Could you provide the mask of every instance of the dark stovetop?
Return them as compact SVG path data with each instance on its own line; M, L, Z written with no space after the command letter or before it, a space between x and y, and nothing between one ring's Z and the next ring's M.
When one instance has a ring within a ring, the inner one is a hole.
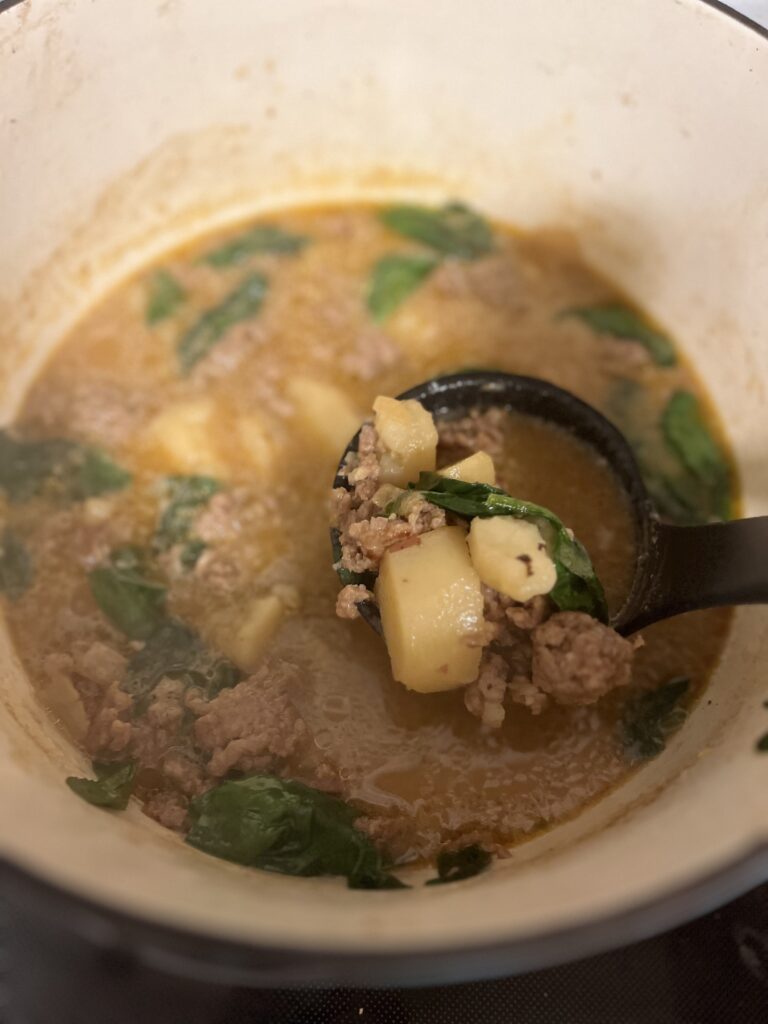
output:
M0 999L0 1024L354 1024L664 1024L768 1024L768 888L767 884L713 914L654 939L579 962L526 975L496 981L429 988L369 990L336 989L248 990L177 979L139 966L130 957L97 950L65 933L37 926L17 911L7 910L3 919L4 949L0 966L5 982Z

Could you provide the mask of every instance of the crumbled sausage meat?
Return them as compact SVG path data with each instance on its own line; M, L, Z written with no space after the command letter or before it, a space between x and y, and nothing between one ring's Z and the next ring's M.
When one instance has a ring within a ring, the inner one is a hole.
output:
M350 619L354 619L360 617L359 604L368 600L372 599L373 595L368 588L360 584L351 584L346 586L339 592L336 603L336 614L339 618Z
M624 639L611 628L580 612L558 612L533 631L532 683L550 696L559 704L592 704L612 689L625 686L630 682L635 645Z
M505 444L504 424L507 414L503 408L492 408L485 411L473 410L466 416L459 419L442 421L437 424L440 448L451 456L451 460L469 455L477 451L485 451L495 460L501 458L504 452Z
M270 767L276 759L286 758L293 753L306 736L306 726L290 699L288 689L287 666L278 666L271 671L265 668L233 688L222 691L214 700L199 708L203 712L194 725L195 739L199 747L211 755L207 770L212 776L221 777L231 770L252 771Z

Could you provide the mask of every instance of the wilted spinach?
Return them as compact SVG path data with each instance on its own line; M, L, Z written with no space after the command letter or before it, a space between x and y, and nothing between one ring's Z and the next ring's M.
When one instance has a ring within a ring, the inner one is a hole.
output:
M25 501L45 491L64 499L80 500L123 488L131 481L131 475L119 466L101 449L66 439L55 438L29 441L16 438L6 431L0 429L0 485L12 503Z
M304 236L288 232L274 225L258 225L232 240L210 251L203 256L203 261L217 268L224 268L240 264L255 254L262 253L293 254L302 250L309 240Z
M683 677L677 677L654 689L640 694L628 700L624 708L621 723L622 740L626 755L631 763L654 757L664 750L667 738L685 719L687 711L679 705L689 691L690 679Z
M147 638L143 648L132 656L128 663L121 688L136 699L137 713L141 713L148 697L162 678L181 679L186 685L200 687L210 699L223 689L234 686L242 679L242 673L230 660L205 645L198 634L177 620L167 619L156 626Z
M180 557L181 564L187 569L193 568L205 547L205 543L201 540L189 537L193 521L199 510L222 488L218 481L211 476L191 475L189 476L173 476L166 479L166 489L168 502L162 514L155 534L154 545L157 551L165 551L177 544L183 545Z
M114 550L110 557L110 564L93 570L89 574L89 583L92 595L102 611L114 625L132 639L146 640L165 618L165 605L166 587L148 576L143 554L137 547L125 546Z
M662 430L667 443L689 473L706 491L710 497L710 502L718 518L727 519L730 513L731 474L727 457L713 436L702 414L698 399L690 392L679 390L672 395L662 415Z
M337 875L346 877L350 887L388 888L396 885L371 840L354 826L358 812L338 798L312 789L299 782L281 779L267 774L255 774L240 780L226 782L194 799L190 806L191 828L186 839L187 843L211 855L246 865L295 876Z
M4 593L12 600L17 600L31 584L33 575L31 558L25 546L12 530L5 528L0 539L0 592Z
M388 228L405 237L423 244L442 256L459 258L471 260L485 255L493 250L493 237L488 221L462 203L453 202L434 208L411 204L404 204L387 207L379 212L379 218Z
M145 315L146 322L150 325L158 323L172 315L178 307L186 298L186 291L172 275L166 269L159 269L149 278Z
M484 871L490 866L492 859L492 854L476 843L456 850L441 852L437 858L437 877L426 881L427 885L444 884L469 878L477 875Z
M434 473L422 473L417 483L408 487L419 491L428 502L467 519L478 517L511 516L533 522L541 532L557 571L557 581L549 596L560 610L582 611L603 622L609 619L604 591L585 548L568 530L555 514L544 507L512 497L500 489L489 485L468 483L444 477Z
M581 320L597 333L611 335L615 338L636 341L643 345L656 363L663 366L671 366L676 364L676 354L673 344L667 336L652 326L636 311L625 304L618 302L611 302L596 305L566 309L560 313L560 317L574 317Z
M76 794L89 803L102 807L119 810L126 809L133 787L136 773L136 765L132 763L102 763L94 762L93 769L96 776L95 780L68 776L66 783Z
M265 297L268 283L264 275L256 273L250 275L216 306L206 311L197 322L183 336L178 344L177 353L181 368L184 373L189 373L199 360L206 356L214 346L233 325L257 315Z
M385 256L376 263L372 272L367 301L369 311L376 321L383 321L428 277L439 264L439 260L436 256L425 253L404 253Z

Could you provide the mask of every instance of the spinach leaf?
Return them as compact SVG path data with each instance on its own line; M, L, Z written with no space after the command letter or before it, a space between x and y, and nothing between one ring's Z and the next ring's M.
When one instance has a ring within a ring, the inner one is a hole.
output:
M236 238L209 252L203 256L203 261L216 268L224 268L239 264L258 253L268 253L291 254L301 251L309 240L305 236L289 233L274 225L258 225Z
M199 360L204 357L232 326L256 315L261 307L267 290L267 279L264 275L256 273L249 276L218 305L207 310L195 324L182 336L177 348L178 359L183 373L189 373Z
M461 880L475 876L487 869L492 862L492 855L479 845L474 844L452 851L444 851L439 854L437 860L438 877L426 881L427 885L443 884Z
M33 574L31 559L27 549L14 532L7 527L3 532L0 542L0 592L6 593L11 600L17 600L31 584Z
M611 302L592 306L576 307L562 311L559 317L575 317L581 320L596 332L602 334L608 334L620 339L636 341L643 345L657 364L663 366L673 366L676 362L676 354L673 344L667 336L652 326L637 312L625 304L618 302Z
M242 672L229 659L207 647L196 633L183 624L173 619L167 619L159 624L149 635L143 648L129 660L121 688L137 699L136 713L141 713L145 702L159 681L165 677L183 680L188 686L199 686L210 700L223 689L235 686L242 678Z
M110 559L110 565L98 568L89 572L89 583L92 595L102 611L114 625L132 639L147 639L165 617L165 604L166 588L159 583L147 577L142 554L138 548L128 546L113 550Z
M485 255L493 250L493 236L487 221L462 203L452 202L438 208L433 208L409 204L390 206L379 212L379 219L390 229L405 237L422 243L441 255L471 260Z
M603 622L608 622L608 611L604 591L585 548L568 530L555 514L544 507L512 497L500 489L489 485L468 483L441 476L435 473L422 473L417 484L408 486L421 492L426 501L466 518L507 515L533 522L540 530L557 571L557 582L549 595L560 610L582 611Z
M214 477L198 475L168 477L166 481L166 488L169 501L160 519L154 539L154 547L159 551L167 550L176 544L184 544L180 559L185 569L193 568L206 546L204 541L189 537L192 523L200 508L208 502L211 497L221 489L220 483Z
M101 449L65 439L58 438L28 441L15 438L9 432L0 430L0 486L6 493L11 502L21 502L38 495L47 489L68 499L79 500L123 488L130 482L131 475L113 462Z
M151 277L149 281L145 314L147 324L154 325L171 316L186 297L186 291L172 275L166 269L158 269Z
M683 677L677 677L653 690L638 695L627 702L624 709L621 725L622 736L625 753L631 763L655 757L665 748L667 736L683 722L687 713L679 706L689 689L690 679Z
M77 500L84 499L124 488L131 481L131 474L112 461L110 457L99 449L91 447L83 447L79 462L79 466L73 477L70 487L70 495Z
M354 827L358 812L338 798L312 789L301 783L260 773L235 781L227 781L193 800L190 806L191 829L185 841L204 852L238 863L294 876L340 875L347 877L350 887L387 887L392 884L378 851L366 835Z
M429 254L395 254L383 257L374 266L370 283L367 302L369 310L374 319L380 322L386 319L432 272L439 264L438 258Z
M102 807L119 810L125 809L132 791L136 772L136 765L132 763L94 763L93 768L96 775L96 780L68 776L66 783L76 794L89 803Z
M668 445L688 471L711 494L711 503L720 518L727 519L730 512L731 473L727 457L713 436L703 416L697 398L690 392L679 390L672 395L662 415L662 430Z

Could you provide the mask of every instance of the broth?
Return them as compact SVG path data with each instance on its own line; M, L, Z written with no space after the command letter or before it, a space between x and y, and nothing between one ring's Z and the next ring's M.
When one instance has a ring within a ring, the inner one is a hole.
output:
M124 544L152 552L153 571L167 589L168 611L214 646L247 605L266 601L262 658L243 672L285 678L291 706L306 725L305 740L268 759L270 771L338 792L365 812L368 827L399 862L430 857L449 842L508 844L574 813L624 779L632 769L619 726L628 694L615 692L591 707L552 706L538 717L512 706L500 731L488 733L466 713L460 693L416 695L392 680L384 645L364 624L333 617L337 586L328 543L328 493L340 452L378 394L394 395L433 375L478 365L546 378L595 405L629 434L664 512L691 521L714 516L699 480L691 479L663 435L664 410L679 391L695 396L705 426L718 438L701 386L686 363L654 360L653 345L599 329L575 311L624 302L611 286L590 272L562 240L546 236L525 237L493 224L493 249L475 258L440 259L386 317L370 315L371 268L385 256L425 250L383 224L372 207L284 210L276 237L237 227L169 255L162 264L134 277L104 299L62 343L31 388L14 429L21 439L64 438L100 447L132 476L130 485L74 501L44 492L5 506L5 520L30 555L33 579L8 605L17 651L42 698L93 756L138 756L138 792L155 818L184 830L187 800L213 782L205 775L207 758L190 738L190 717L173 692L150 737L132 738L127 747L100 746L92 723L104 709L105 692L123 668L88 668L88 653L98 643L130 659L146 639L126 636L99 610L88 577ZM619 607L632 573L632 527L623 496L608 469L561 430L525 417L511 417L499 471L510 493L549 506L588 548L613 608ZM649 629L636 660L630 696L681 675L691 679L689 698L701 693L725 643L730 613L720 610L684 616ZM193 508L181 547L158 542L158 524L168 504L167 477L203 473L216 479L219 492ZM176 346L213 307L219 309L250 280L249 316L235 317L203 356L181 373ZM113 719L131 730L148 709L115 704Z

